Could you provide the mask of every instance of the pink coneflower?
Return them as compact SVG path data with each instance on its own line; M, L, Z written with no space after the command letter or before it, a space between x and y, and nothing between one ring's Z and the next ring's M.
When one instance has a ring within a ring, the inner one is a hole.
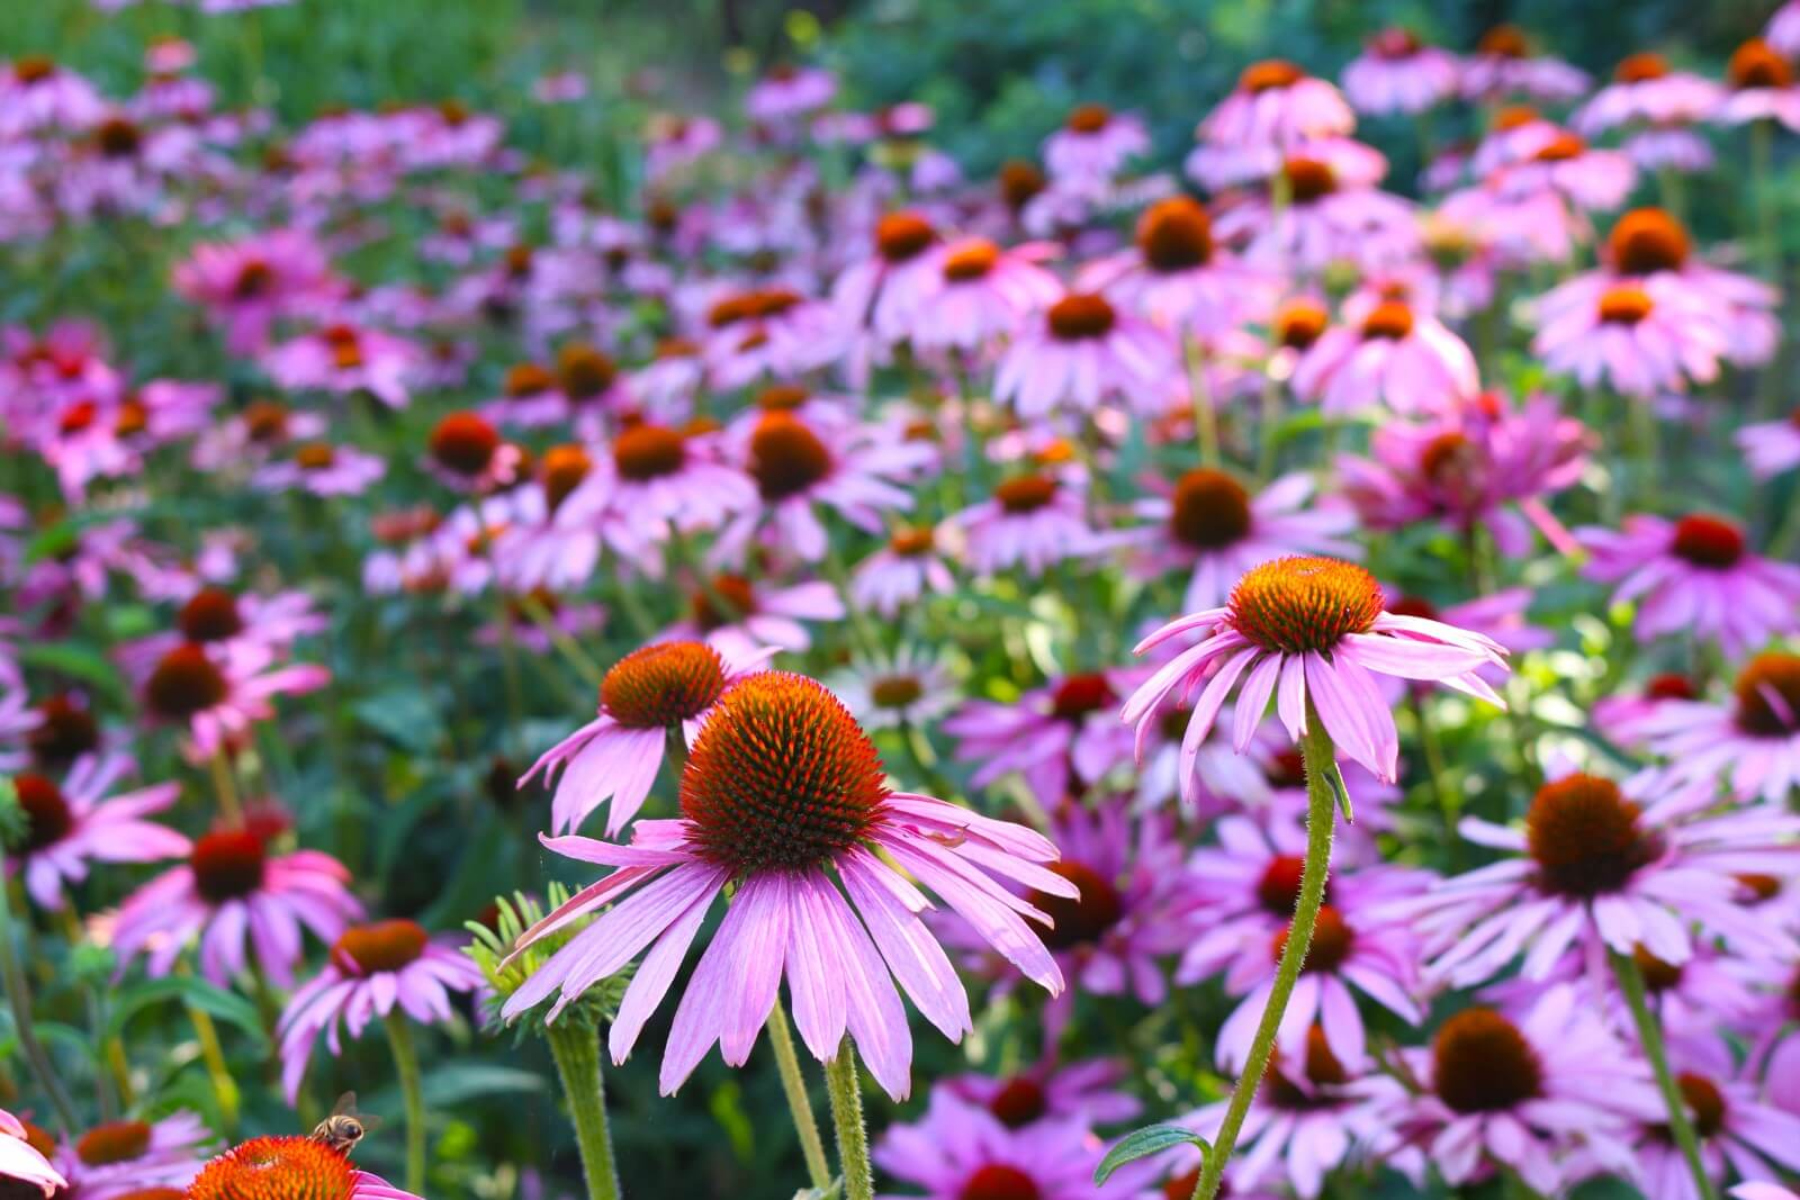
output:
M1311 274L1340 261L1374 270L1415 257L1419 244L1418 222L1410 203L1375 187L1385 169L1385 160L1353 142L1341 147L1328 142L1317 147L1303 146L1285 158L1279 174L1285 178L1289 202L1278 208L1268 187L1221 214L1214 229L1224 242L1243 245L1246 261Z
M640 809L661 768L669 736L681 736L684 746L693 742L702 721L733 680L759 669L773 651L763 651L750 660L731 660L712 647L695 641L665 641L634 650L608 670L601 684L597 717L545 752L517 784L522 788L541 772L548 778L563 770L552 800L552 833L574 832L590 814L611 799L606 834L616 836Z
M1241 1156L1230 1169L1227 1195L1241 1196L1246 1187L1269 1186L1271 1174L1281 1174L1303 1200L1314 1200L1322 1193L1326 1175L1349 1159L1354 1144L1366 1144L1378 1136L1373 1102L1356 1088L1358 1069L1348 1067L1334 1054L1320 1027L1306 1032L1299 1047L1280 1056L1268 1072L1244 1122L1240 1142ZM1183 1117L1179 1123L1212 1140L1226 1116L1227 1101L1215 1102ZM1182 1195L1192 1195L1192 1182Z
M1527 1185L1543 1194L1557 1194L1596 1166L1631 1172L1630 1120L1653 1120L1665 1110L1641 1058L1632 1057L1572 988L1552 988L1518 1021L1485 1006L1464 1009L1442 1023L1430 1048L1400 1051L1407 1073L1423 1090L1415 1091L1383 1076L1364 1084L1373 1102L1375 1154L1422 1151L1445 1181L1455 1188L1478 1180L1501 1168L1514 1170Z
M584 639L592 639L607 623L607 609L602 605L581 599L561 596L550 588L538 587L508 590L502 613L475 631L475 644L492 647L503 645L509 637L519 646L535 654L550 655L557 652L558 640L582 643Z
M873 1162L887 1174L924 1192L925 1200L1121 1200L1135 1193L1142 1168L1128 1165L1101 1186L1092 1181L1105 1146L1079 1118L1051 1119L1011 1129L992 1113L958 1098L948 1087L934 1088L927 1111L917 1123L891 1126L874 1150Z
M65 906L64 887L84 881L91 863L149 863L186 855L192 847L185 836L144 818L172 807L180 792L179 784L168 783L112 795L113 785L134 766L130 758L118 753L78 758L61 784L36 772L19 773L12 778L18 801L28 820L24 841L19 847L17 866L34 901L46 909L59 910Z
M66 1175L72 1195L87 1200L126 1200L140 1193L134 1189L183 1188L196 1178L217 1140L198 1116L188 1112L179 1112L154 1122L127 1119L112 1121L93 1127L58 1151L57 1166Z
M1501 168L1490 184L1503 198L1514 199L1550 192L1566 200L1572 207L1582 210L1612 210L1623 204L1637 182L1637 170L1631 158L1622 151L1593 147L1577 134L1559 131L1555 137L1535 149L1525 160Z
M895 531L885 546L859 563L852 575L849 598L853 602L889 620L930 593L947 596L954 590L954 580L943 560L934 531L928 527L905 527Z
M1734 435L1734 439L1756 479L1767 479L1800 466L1800 407L1783 420L1745 425Z
M257 353L265 347L271 327L279 318L306 316L337 294L341 286L333 279L325 253L305 231L277 229L232 242L195 245L190 257L174 267L175 292L206 309L210 317L226 330L227 348L237 356Z
M1300 396L1318 403L1329 416L1360 412L1379 402L1402 414L1445 410L1474 398L1480 388L1477 364L1467 345L1434 317L1395 299L1376 304L1355 329L1339 326L1328 329L1297 363L1292 384Z
M1488 393L1422 423L1385 422L1371 437L1372 459L1348 456L1338 459L1345 494L1366 522L1378 529L1398 529L1423 520L1441 521L1465 535L1478 527L1487 529L1505 554L1523 555L1530 549L1533 525L1543 530L1564 554L1578 549L1571 536L1549 513L1542 501L1576 483L1585 467L1593 438L1580 421L1563 415L1553 397L1539 393L1516 407L1495 393Z
M1131 160L1147 153L1150 148L1149 134L1141 119L1129 113L1118 113L1100 104L1082 104L1072 110L1062 126L1044 141L1043 160L1050 175L1062 182L1104 184L1112 179Z
M1676 1061L1676 1082L1687 1106L1707 1176L1715 1183L1733 1174L1750 1179L1773 1178L1779 1171L1800 1172L1800 1116L1783 1110L1764 1099L1762 1084L1754 1072L1740 1069L1735 1075L1716 1074L1700 1065ZM1700 1193L1690 1168L1668 1131L1667 1120L1643 1119L1632 1174L1647 1195L1669 1200L1699 1200Z
M74 133L99 123L104 118L107 106L97 89L80 74L44 56L26 56L14 60L0 72L0 140L57 132Z
M1715 120L1728 124L1737 124L1766 119L1778 121L1791 130L1800 130L1800 86L1796 86L1792 64L1767 42L1753 38L1739 45L1727 65L1726 80L1729 91L1713 115Z
M837 82L833 73L820 68L800 67L783 64L773 68L748 91L744 100L746 114L754 121L781 123L814 111L827 105L836 94Z
M917 916L929 903L896 868L934 890L1025 974L1054 994L1064 985L1053 959L1024 918L1050 924L1044 912L1013 895L990 870L1051 896L1073 898L1077 889L1044 867L1058 857L1053 844L1023 827L986 818L930 797L888 791L875 747L831 694L811 679L767 671L733 683L703 726L682 775L680 820L638 823L632 846L617 846L582 838L546 839L546 846L576 859L619 867L526 933L522 946L603 905L611 905L523 985L506 1004L514 1017L561 993L552 1014L656 943L625 993L608 1041L615 1061L622 1061L672 983L675 970L725 884L736 881L735 895L676 1012L659 1079L665 1094L676 1090L716 1041L731 1065L745 1061L787 975L795 1022L808 1049L822 1061L836 1058L847 1027L861 1056L883 1089L898 1100L908 1093L912 1044L894 978L929 1020L953 1040L972 1029L966 995L948 960Z
M1709 703L1690 697L1669 699L1631 727L1658 754L1668 760L1673 776L1685 782L1726 785L1736 799L1746 802L1759 797L1774 807L1782 804L1800 780L1800 655L1770 650L1751 659L1737 675L1730 705Z
M909 314L906 336L920 349L973 354L1015 333L1032 314L1054 303L1064 292L1059 280L1039 264L1057 249L1051 244L1035 242L1004 249L986 238L966 238L946 243L931 252L940 276L940 285Z
M1121 399L1137 412L1154 411L1160 404L1160 387L1176 369L1176 357L1167 336L1144 319L1122 312L1101 295L1072 291L1050 305L1041 318L1018 335L1001 358L994 381L995 399L1010 403L1024 419L1036 418L1059 409L1083 413L1094 411L1106 399Z
M386 475L386 460L350 445L316 440L300 444L286 457L271 461L256 470L250 480L254 487L273 492L303 491L323 497L360 495Z
M1586 281L1578 277L1538 300L1538 330L1531 347L1551 370L1572 374L1583 387L1592 388L1604 381L1619 392L1643 400L1666 391L1684 391L1689 383L1708 384L1719 376L1719 360L1729 349L1714 307L1676 281L1650 280L1640 284L1618 284L1578 302L1573 288L1584 288Z
M830 583L815 580L784 587L764 587L739 574L716 574L690 590L690 615L661 631L663 640L701 640L736 661L749 660L770 648L798 652L811 647L811 636L801 621L838 621L847 615L842 599Z
M1333 84L1310 76L1292 62L1273 58L1250 65L1241 73L1236 88L1203 119L1196 132L1199 140L1234 147L1274 146L1285 148L1310 140L1348 135L1355 127L1355 116Z
M723 142L723 131L718 122L708 117L665 113L653 115L646 134L646 174L649 179L656 181L700 159Z
M1355 109L1369 114L1421 113L1456 93L1460 78L1460 66L1454 54L1422 42L1411 30L1392 26L1365 40L1363 53L1346 65L1342 77L1344 95Z
M938 243L938 231L925 216L910 210L884 214L874 226L872 255L844 269L832 286L831 303L847 326L868 328L884 345L902 340L916 315L941 284L942 270L938 257L930 252Z
M331 1053L341 1054L341 1033L358 1039L372 1020L387 1017L397 1009L416 1022L427 1025L447 1021L451 1015L450 993L472 991L483 983L480 968L449 940L432 940L421 926L410 920L398 919L351 926L338 935L324 968L295 992L282 1014L277 1031L280 1042L283 1086L289 1103L294 1103L320 1033L327 1032Z
M1638 602L1634 628L1639 637L1652 638L1682 632L1693 638L1716 642L1733 658L1760 647L1772 637L1800 628L1800 566L1763 559L1750 548L1740 524L1720 516L1694 513L1674 521L1646 514L1625 517L1621 531L1586 526L1575 534L1593 556L1583 571L1590 578L1616 585L1612 603Z
M883 512L911 510L912 496L898 484L935 457L930 447L916 442L895 442L872 436L875 431L849 425L810 424L789 412L764 412L749 439L745 470L754 481L762 504L735 516L719 539L718 553L727 556L741 552L753 540L789 551L807 563L824 559L831 539L814 506L823 505L865 532L880 534Z
M505 441L486 419L473 412L459 411L441 417L429 434L427 465L441 482L458 491L482 494L508 487L516 481L522 465L523 453L519 447Z
M191 457L195 468L207 471L241 470L245 463L260 463L276 453L321 437L326 433L329 423L324 414L297 410L272 400L256 400L201 432L195 443Z
M1293 473L1272 481L1254 496L1235 478L1220 470L1197 468L1183 473L1170 490L1158 482L1151 485L1160 494L1134 503L1135 513L1153 522L1121 539L1125 544L1137 546L1142 556L1134 566L1145 578L1156 578L1178 569L1189 575L1182 607L1190 611L1223 604L1233 583L1247 571L1275 558L1308 553L1354 558L1360 555L1355 544L1342 538L1356 528L1355 514L1345 506L1314 500L1314 481L1304 473Z
M283 987L291 984L293 967L302 959L302 927L326 942L335 940L349 922L362 916L362 904L348 891L349 871L333 857L310 849L272 857L261 835L246 829L213 831L195 842L187 865L173 869L134 892L119 908L112 945L123 967L144 953L151 977L167 976L186 947L198 940L200 972L214 985L225 988L248 965L247 950L272 981Z
M1636 689L1603 697L1595 702L1591 715L1595 729L1617 746L1634 750L1642 748L1646 727L1668 704L1695 701L1699 694L1692 679L1678 671L1653 675Z
M724 389L742 387L764 376L790 379L835 358L844 340L844 319L837 306L809 298L786 286L774 286L729 294L712 305L705 315L708 334L703 343L703 361L713 384Z
M1692 73L1673 70L1663 56L1654 52L1639 52L1622 59L1615 70L1612 82L1598 91L1576 111L1571 120L1572 127L1585 136L1636 123L1659 126L1694 123L1711 115L1724 96L1719 84Z
M1582 95L1588 88L1589 78L1585 72L1560 59L1535 53L1530 38L1515 25L1497 25L1483 34L1474 53L1462 65L1462 94L1468 99L1493 100L1517 94L1539 100L1572 100Z
M995 486L993 496L949 517L944 528L962 539L961 555L974 572L986 576L1017 568L1035 578L1062 561L1087 557L1107 547L1112 541L1091 527L1086 490L1079 478L1040 470L1012 476Z
M958 739L956 758L981 764L971 778L971 787L984 787L1017 770L1035 796L1055 800L1096 782L1131 758L1131 739L1112 716L1119 695L1135 678L1130 670L1075 673L1026 692L1011 704L973 699L941 725L945 732Z
M1203 206L1187 196L1174 196L1151 205L1138 219L1134 248L1090 262L1079 273L1077 287L1090 292L1103 292L1116 301L1165 328L1213 336L1246 321L1266 321L1280 298L1283 282L1265 270L1238 263L1228 250L1214 244L1211 218Z
M1277 739L1260 730L1242 754L1233 747L1227 730L1215 727L1190 761L1184 761L1181 749L1191 709L1179 705L1165 710L1154 726L1146 726L1133 742L1137 763L1136 805L1141 810L1157 809L1179 798L1192 807L1190 815L1204 821L1241 807L1257 807L1271 799L1269 772L1282 748ZM1152 663L1173 657L1180 648L1166 645L1152 653Z
M1077 1120L1094 1125L1110 1125L1133 1118L1143 1109L1139 1100L1119 1087L1129 1078L1129 1064L1119 1059L1087 1059L1065 1064L1048 1057L1027 1069L1008 1076L969 1074L948 1077L938 1086L958 1099L985 1109L1009 1129L1018 1129L1045 1121Z
M252 592L237 592L222 585L206 584L194 588L178 605L172 630L120 645L115 654L135 681L143 682L167 653L185 642L223 649L239 645L278 658L290 657L297 640L323 631L328 627L328 618L314 606L313 598L305 591L293 590L262 595Z
M307 1200L423 1200L369 1173L356 1169L344 1152L302 1135L256 1137L235 1147L208 1163L186 1192L186 1200L235 1200L244 1195L306 1196Z
M67 1187L67 1181L30 1142L26 1128L12 1113L0 1109L0 1179L37 1187L45 1197L50 1197Z
M273 699L278 696L316 691L330 682L330 670L317 664L277 665L277 656L268 647L239 641L210 649L202 643L185 642L168 651L155 665L142 684L142 699L146 712L157 721L186 726L188 752L198 761L205 761L234 738L247 732L254 722L274 717Z
M640 559L675 535L720 529L732 516L752 509L757 499L755 481L744 471L727 463L717 434L684 432L643 421L623 428L612 441L609 453L593 453L576 444L551 451L544 459L546 498L552 502L554 528L565 532L591 531L622 556Z
M1194 613L1167 624L1138 645L1138 654L1173 638L1200 633L1204 638L1157 670L1125 703L1121 719L1142 731L1174 692L1199 693L1183 744L1184 761L1191 762L1238 678L1245 680L1233 724L1233 742L1240 750L1248 745L1273 695L1288 736L1298 741L1307 727L1309 702L1344 755L1391 783L1398 770L1398 734L1372 673L1430 680L1504 706L1476 672L1485 665L1504 665L1504 650L1491 640L1438 622L1384 612L1382 590L1372 575L1358 566L1329 558L1294 557L1262 564L1239 580L1227 605Z
M1427 976L1465 987L1491 978L1524 953L1523 977L1544 979L1571 946L1582 951L1591 974L1604 975L1606 949L1629 955L1639 947L1667 963L1681 965L1692 955L1692 924L1738 948L1761 953L1788 953L1794 941L1739 903L1741 874L1791 872L1798 846L1783 843L1800 825L1779 813L1750 811L1695 816L1709 797L1646 774L1622 785L1603 777L1576 772L1543 785L1532 801L1522 829L1465 817L1459 828L1465 838L1515 855L1486 868L1442 881L1416 900L1398 902L1395 911L1411 916L1431 955Z
M380 331L336 322L265 351L262 364L277 384L291 390L319 390L341 395L368 392L390 408L404 408L409 401L411 377L421 365L423 355L414 343Z

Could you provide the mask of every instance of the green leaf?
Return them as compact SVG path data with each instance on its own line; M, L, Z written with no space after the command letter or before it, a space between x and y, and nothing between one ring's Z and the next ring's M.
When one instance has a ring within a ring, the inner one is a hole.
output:
M428 696L417 687L410 686L368 697L355 703L352 712L357 721L387 738L400 748L418 753L431 752L443 738L439 711Z
M1103 1185L1116 1170L1126 1164L1183 1145L1197 1146L1204 1156L1211 1153L1210 1144L1187 1128L1173 1124L1159 1123L1140 1128L1129 1133L1111 1148L1096 1167L1093 1178L1096 1185Z
M841 1177L833 1180L829 1186L825 1188L810 1187L797 1191L794 1196L794 1200L841 1200L843 1182Z
M1347 823L1354 824L1354 815L1350 795L1338 765L1334 759L1328 759L1327 779Z
M69 642L26 643L19 647L19 658L27 666L72 677L99 688L114 698L124 700L129 696L116 669L106 657L90 646Z
M251 1001L192 976L172 975L139 983L115 993L110 1000L112 1009L106 1028L105 1038L121 1037L132 1018L145 1009L168 1000L179 999L188 1005L237 1028L257 1043L257 1055L267 1053L267 1039L258 1010Z

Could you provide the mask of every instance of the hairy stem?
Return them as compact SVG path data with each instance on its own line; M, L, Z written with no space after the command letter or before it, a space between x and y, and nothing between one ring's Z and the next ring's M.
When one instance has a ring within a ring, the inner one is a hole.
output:
M406 1015L397 1007L384 1020L402 1095L406 1124L406 1151L405 1186L407 1190L422 1194L425 1183L426 1157L426 1139L425 1116L418 1057Z
M836 1056L825 1065L842 1171L844 1200L873 1200L873 1183L854 1044L846 1035Z
M1698 1140L1690 1115L1687 1101L1670 1066L1659 1021L1647 1002L1645 981L1634 957L1611 951L1610 956L1615 975L1632 1014L1642 1047L1649 1062L1668 1111L1670 1131L1690 1170L1699 1196L1704 1200L1715 1200L1715 1190L1702 1162Z
M778 999L766 1024L782 1084L804 1155L812 1188L823 1190L830 1186L832 1178L824 1147L784 1009Z
M570 1111L590 1200L617 1200L621 1194L606 1111L603 1070L598 1032L577 1022L568 1021L547 1027L547 1038Z

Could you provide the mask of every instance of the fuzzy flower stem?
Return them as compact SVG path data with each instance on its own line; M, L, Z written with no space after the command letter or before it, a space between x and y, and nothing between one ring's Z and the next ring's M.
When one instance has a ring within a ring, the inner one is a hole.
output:
M238 795L228 750L222 741L215 749L210 761L213 782L221 814L226 824L232 828L242 828L244 824L242 808Z
M1309 697L1306 710L1307 730L1302 742L1308 800L1307 849L1297 903L1272 990L1216 1140L1204 1160L1203 1169L1193 1194L1193 1200L1213 1200L1220 1191L1225 1167L1272 1056L1279 1028L1309 951L1328 876L1337 799L1327 774L1334 769L1334 745Z
M426 1157L425 1116L418 1056L410 1027L402 1010L397 1007L385 1019L385 1025L393 1056L404 1107L406 1123L406 1160L405 1177L407 1190L422 1194L425 1183Z
M833 1179L783 1006L778 999L768 1019L767 1028L782 1084L804 1155L812 1188L821 1191L828 1189Z
M1697 1195L1703 1200L1715 1200L1715 1191L1701 1159L1698 1141L1685 1098L1671 1068L1658 1019L1649 1007L1642 973L1634 957L1609 951L1614 972L1633 1017L1642 1047L1649 1062L1668 1111L1670 1130L1693 1176Z
M845 1200L873 1200L873 1177L869 1154L856 1057L852 1040L846 1035L836 1056L825 1064L829 1093L836 1131Z
M599 1040L596 1031L576 1021L566 1021L546 1027L546 1036L569 1107L586 1181L589 1200L616 1200L621 1195L606 1112L604 1082Z
M32 1020L32 1007L28 981L14 946L10 892L4 880L0 880L0 977L13 1015L18 1041L33 1075L54 1109L67 1134L72 1137L84 1128L47 1052L37 1037Z

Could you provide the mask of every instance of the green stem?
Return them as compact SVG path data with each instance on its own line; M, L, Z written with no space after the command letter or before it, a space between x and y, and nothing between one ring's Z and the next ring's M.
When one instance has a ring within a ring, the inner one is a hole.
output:
M855 1051L851 1039L846 1035L835 1058L826 1063L825 1067L842 1171L845 1200L873 1200L873 1183Z
M545 634L570 665L590 686L597 688L601 685L605 673L572 636L557 625L554 617L536 597L529 593L523 593L516 599L522 610Z
M1335 763L1333 743L1310 699L1307 703L1307 730L1302 742L1308 800L1307 851L1295 912L1278 966L1275 981L1243 1070L1234 1090L1220 1131L1205 1159L1192 1200L1211 1200L1219 1194L1225 1167L1272 1056L1277 1035L1291 995L1311 947L1316 919L1325 894L1337 801L1327 775Z
M221 1118L227 1133L236 1130L240 1109L240 1094L236 1083L228 1068L216 1027L210 1015L203 1009L190 1003L186 1008L201 1049L202 1059L219 1105Z
M1697 1137L1688 1109L1687 1101L1670 1066L1659 1023L1646 998L1646 985L1635 958L1611 950L1610 955L1615 975L1632 1014L1642 1047L1649 1062L1668 1111L1670 1130L1688 1166L1701 1200L1714 1200L1715 1192L1702 1160Z
M778 999L766 1024L784 1091L801 1145L812 1187L820 1192L830 1187L832 1178L823 1143L807 1090L784 1009Z
M1196 433L1202 464L1209 468L1218 469L1221 459L1216 410L1206 375L1204 348L1191 336L1183 339L1183 350L1187 368Z
M230 828L241 828L244 823L242 808L238 796L231 763L226 746L222 743L216 747L211 759L211 769L214 786L221 814Z
M402 1094L406 1123L406 1151L405 1186L407 1190L422 1194L425 1183L426 1159L426 1139L425 1116L418 1057L411 1030L404 1013L396 1007L384 1020Z
M607 1117L600 1045L596 1031L571 1020L546 1027L547 1039L561 1081L575 1131L590 1200L619 1200L620 1190Z
M72 1102L47 1052L37 1037L32 1020L32 1006L28 980L19 960L13 937L10 891L4 880L0 880L0 978L13 1014L19 1043L33 1075L54 1109L68 1136L73 1137L83 1128Z

